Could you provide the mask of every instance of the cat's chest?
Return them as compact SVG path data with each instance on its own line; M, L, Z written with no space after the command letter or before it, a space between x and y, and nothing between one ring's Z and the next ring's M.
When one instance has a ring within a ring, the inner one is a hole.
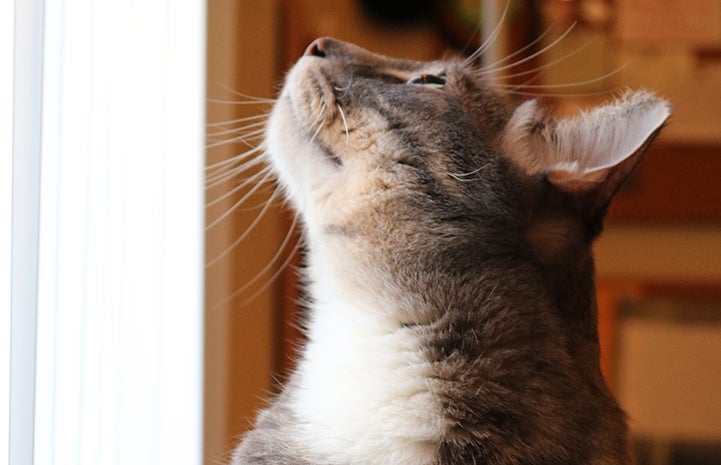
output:
M310 339L297 373L297 388L292 396L292 409L299 420L306 445L335 461L350 463L432 463L435 458L437 441L443 436L446 425L435 391L433 369L424 352L421 339L408 328L395 328L368 309L357 307L347 301L331 301L315 305Z

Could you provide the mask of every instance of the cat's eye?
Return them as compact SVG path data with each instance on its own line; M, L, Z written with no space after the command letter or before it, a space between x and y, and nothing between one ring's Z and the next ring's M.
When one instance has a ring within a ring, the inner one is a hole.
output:
M446 76L443 74L439 75L427 74L421 74L419 77L413 78L407 81L408 84L424 85L439 88L443 88L446 83Z

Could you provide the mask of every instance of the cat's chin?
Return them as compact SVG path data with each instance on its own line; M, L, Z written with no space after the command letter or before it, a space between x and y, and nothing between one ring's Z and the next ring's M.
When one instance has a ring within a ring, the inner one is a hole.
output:
M308 134L308 130L296 112L292 100L285 94L276 105L269 120L266 137L266 142L272 162L272 166L289 199L300 212L306 214L311 210L313 196L322 195L323 186L336 175L341 162L332 152L318 141L312 140L312 134Z
M333 82L331 80L324 61L314 57L304 57L292 68L287 77L287 84L283 91L283 97L288 99L299 126L311 139L316 139L321 132L327 131L329 126L337 116L337 105Z
M346 151L342 159L332 147L337 145L330 142L317 131L311 133L308 125L290 93L285 92L276 104L270 117L267 128L266 143L272 166L287 198L304 219L309 237L327 238L329 230L334 233L347 232L348 217L358 208L357 197L375 190L373 172L365 171L366 176L351 175L364 168L356 159L355 164ZM348 150L344 138L341 142L343 149Z

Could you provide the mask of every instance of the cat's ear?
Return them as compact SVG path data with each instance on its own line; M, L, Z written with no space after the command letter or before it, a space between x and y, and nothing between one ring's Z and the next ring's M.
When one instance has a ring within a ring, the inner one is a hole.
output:
M545 174L550 183L561 191L569 193L578 198L585 214L592 216L603 210L641 159L644 152L668 119L671 110L668 102L644 91L627 94L612 104L601 106L568 118L555 118L535 100L525 102L516 109L509 121L503 135L503 151L529 175Z

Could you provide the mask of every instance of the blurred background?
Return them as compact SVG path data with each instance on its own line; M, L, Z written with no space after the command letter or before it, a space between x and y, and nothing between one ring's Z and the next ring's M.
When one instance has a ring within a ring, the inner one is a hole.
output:
M636 456L640 465L721 465L721 174L721 0L510 0L503 26L486 59L490 63L512 54L512 59L498 62L498 82L516 99L547 96L559 113L569 112L612 98L623 88L651 88L674 104L672 121L612 206L605 232L596 247L603 369L607 380L629 414ZM263 176L262 165L230 177L221 162L255 147L264 116L277 92L285 72L315 37L328 35L358 44L378 53L423 60L473 52L500 17L506 1L366 0L209 0L208 5L207 105L209 174L215 177L208 190L206 257L205 461L209 464L224 460L241 434L251 426L255 414L292 368L295 348L300 343L297 268L303 262L292 218Z

